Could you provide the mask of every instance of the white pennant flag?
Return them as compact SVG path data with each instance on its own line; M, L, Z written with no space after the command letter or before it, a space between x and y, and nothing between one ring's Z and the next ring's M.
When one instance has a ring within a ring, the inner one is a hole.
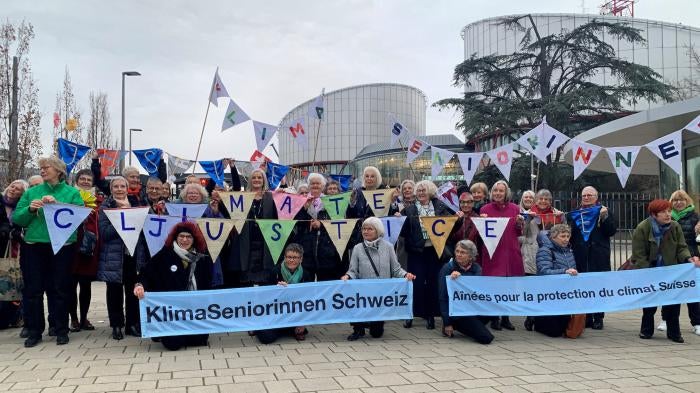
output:
M279 127L264 123L253 120L254 131L256 140L257 150L262 152L268 144L273 136L277 133Z
M286 129L290 134L291 137L301 146L303 150L308 150L308 137L306 131L304 127L304 121L302 117L286 125Z
M599 146L579 141L575 139L571 139L571 143L572 159L574 171L574 180L576 180L587 167L591 164L602 148Z
M231 231L234 227L234 220L226 219L205 218L197 219L197 223L203 236L205 239L211 259L215 262L221 251Z
M92 212L92 208L68 204L56 203L45 203L42 208L52 248L54 255L58 253L65 243L80 225L88 216Z
M437 191L437 196L439 200L446 204L455 212L459 211L459 197L457 194L457 188L452 182L448 181L440 186Z
M397 143L398 142L407 135L409 134L409 130L401 123L400 123L393 113L389 113L387 117L388 117L391 134L391 140L390 147L394 148Z
M407 153L407 159L406 161L407 165L410 164L428 148L430 144L417 138L413 138L408 142Z
M612 164L617 174L623 188L624 188L631 172L639 152L641 146L627 146L625 147L615 147L605 148L608 154Z
M405 216L387 216L379 218L383 225L384 229L384 235L383 239L395 246L397 240L400 235L401 230L407 217Z
M134 252L138 241L139 235L144 225L149 209L148 207L141 207L137 208L117 209L105 209L104 212L112 225L120 236L131 256L134 256Z
M483 153L458 153L457 156L459 160L463 173L464 179L467 185L471 184L474 176L479 167Z
M475 225L486 248L490 256L492 257L500 241L506 227L511 217L471 217L472 221Z
M682 131L680 130L667 135L666 135L647 144L645 146L667 165L673 169L678 175L682 175L682 162L681 158L682 138Z
M168 153L168 171L171 176L173 181L175 175L186 173L187 171L195 162L194 160L183 159Z
M198 204L176 203L165 203L166 208L168 215L178 217L180 217L182 222L186 221L195 222L196 219L202 217L209 204Z
M700 115L698 115L698 116L685 126L684 129L700 134Z
M309 115L311 118L321 120L324 114L324 107L325 87L319 96L315 99L313 104L309 108Z
M210 102L214 105L218 107L218 98L225 97L230 97L218 73L218 67L217 69L214 78L211 90L210 97Z
M431 173L433 181L434 181L443 169L446 164L451 160L455 153L445 149L438 148L434 146L431 146Z
M250 117L244 112L242 108L235 103L232 99L230 99L228 107L226 111L222 125L222 132L234 126L244 122L250 120Z
M143 231L144 235L150 255L153 256L163 248L166 239L173 227L178 223L182 221L180 217L162 215L148 214L143 227Z
M546 162L549 155L554 152L557 148L566 143L569 139L567 136L547 124L546 116L539 125L520 137L516 142L522 147L535 156L542 162Z
M511 142L510 144L504 145L494 149L487 152L486 153L494 164L504 176L509 182L509 180L513 158L513 145Z

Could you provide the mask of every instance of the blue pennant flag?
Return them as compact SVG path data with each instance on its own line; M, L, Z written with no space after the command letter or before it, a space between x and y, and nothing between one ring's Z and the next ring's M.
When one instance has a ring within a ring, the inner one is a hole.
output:
M597 222L600 212L602 206L598 205L590 208L583 208L579 210L570 211L569 215L574 222L576 226L580 231L585 241L587 242L589 238L590 234L597 224Z
M214 161L198 161L201 166L214 181L218 186L223 187L224 185L224 173L225 169L224 164L224 159Z
M272 190L276 189L279 185L282 179L287 173L289 171L289 167L284 165L276 164L269 162L268 161L267 166L266 175L270 189Z
M350 189L351 181L351 175L342 175L332 174L330 175L331 179L332 179L336 181L340 184L341 192L347 191Z
M66 165L66 169L67 173L71 172L73 168L84 156L91 148L88 146L81 145L67 140L62 138L58 138L58 149L59 157L64 161Z
M162 150L157 148L152 148L148 149L138 150L133 150L133 151L142 167L148 172L149 176L154 177L158 177L158 169L159 163L162 157Z

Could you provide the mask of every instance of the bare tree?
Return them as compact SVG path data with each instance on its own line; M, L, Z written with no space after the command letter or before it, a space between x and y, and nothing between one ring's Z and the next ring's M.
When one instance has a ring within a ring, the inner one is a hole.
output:
M55 111L59 115L60 123L59 127L54 128L54 140L59 137L78 143L83 143L83 131L84 127L81 120L81 112L77 105L70 75L68 67L66 66L63 86L63 90L57 93ZM75 129L69 130L73 118L77 123Z
M98 148L113 149L116 145L113 139L110 120L109 109L107 94L102 92L91 92L89 98L89 103L90 119L88 125L86 144L94 148Z

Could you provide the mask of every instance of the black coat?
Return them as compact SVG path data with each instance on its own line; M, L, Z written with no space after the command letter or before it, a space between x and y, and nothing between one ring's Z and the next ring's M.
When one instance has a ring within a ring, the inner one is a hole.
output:
M700 256L700 252L698 250L698 245L696 241L697 236L695 232L695 227L699 220L700 222L700 217L697 213L693 211L677 221L681 226L684 236L687 245L689 249L692 256Z
M295 217L296 220L306 220L296 223L296 232L294 236L294 241L298 243L303 247L304 251L302 266L306 269L314 272L320 269L328 270L333 269L338 269L341 265L341 258L338 254L332 240L322 224L318 229L311 229L309 220L313 219L305 208L303 207ZM321 210L318 214L317 220L330 220L330 217L325 210Z
M588 241L584 241L583 235L571 216L567 214L567 221L571 227L571 236L570 243L576 262L577 270L582 273L587 272L611 271L610 260L611 249L610 242L610 238L617 232L617 226L612 214L609 210L607 216L604 220L598 220L595 227L591 232Z
M425 240L423 237L420 222L418 209L415 204L411 204L403 209L401 214L408 217L407 218L402 229L401 234L405 239L405 247L408 253L422 253L425 245ZM433 204L435 216L451 216L455 214L448 206L436 198L432 198L431 201Z
M282 261L274 267L271 273L270 278L269 285L275 285L279 282L284 281L284 279L281 273L281 266L284 262ZM302 278L300 282L302 283L307 282L314 282L315 280L313 273L308 270L304 269L302 273ZM306 259L306 254L304 254L304 259Z
M151 258L142 271L141 277L143 286L146 291L158 292L169 291L183 291L187 290L190 269L192 265L185 266L181 258L176 254L171 245L167 245ZM202 290L211 289L212 275L212 259L206 254L199 254L200 257L196 263L195 272L195 277L197 285L197 290Z

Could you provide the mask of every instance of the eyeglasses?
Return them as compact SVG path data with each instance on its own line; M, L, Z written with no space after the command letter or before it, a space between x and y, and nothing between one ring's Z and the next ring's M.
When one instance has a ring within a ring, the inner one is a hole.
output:
M593 194L582 194L582 198L590 198L597 197L597 195Z
M298 260L302 258L301 256L293 255L289 255L285 256L285 259L296 260Z
M472 204L475 202L472 200L469 200L465 201L459 201L460 204Z
M191 234L181 233L182 234L178 234L178 238L185 239L193 239L193 236Z

